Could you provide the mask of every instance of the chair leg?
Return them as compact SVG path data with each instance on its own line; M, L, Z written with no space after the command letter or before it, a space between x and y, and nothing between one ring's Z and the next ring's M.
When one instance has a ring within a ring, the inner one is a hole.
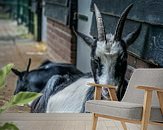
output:
M125 122L121 121L122 126L124 130L127 130L127 126L126 126Z
M93 113L93 117L92 126L92 130L96 130L97 123L98 117L94 114L96 113Z
M143 112L141 124L141 130L147 130L147 128L149 123L151 108L152 96L152 92L150 89L149 91L145 91L144 98Z
M141 130L147 130L148 124L142 124L141 126Z

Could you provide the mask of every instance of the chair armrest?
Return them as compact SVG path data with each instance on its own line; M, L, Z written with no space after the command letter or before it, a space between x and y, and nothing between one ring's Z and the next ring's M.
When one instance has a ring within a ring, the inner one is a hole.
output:
M116 89L115 86L103 84L90 83L86 84L93 87L104 87L110 89Z
M148 91L154 91L163 92L163 89L158 87L154 87L144 86L139 86L135 87L138 89L142 89Z
M147 86L138 86L135 88L145 90L144 101L144 107L143 105L144 111L143 109L144 113L143 111L144 116L146 116L146 113L150 113L151 109L151 105L152 93L153 91L157 91L157 94L161 110L162 115L163 113L163 101L162 103L163 97L163 89L158 87L153 87L149 86L151 87Z
M101 93L102 89L101 91L102 87L108 88L109 93L110 97L111 100L114 101L118 101L118 99L116 93L116 87L111 85L101 84L91 83L86 84L93 87L95 87L95 93L94 100L100 100L101 98Z

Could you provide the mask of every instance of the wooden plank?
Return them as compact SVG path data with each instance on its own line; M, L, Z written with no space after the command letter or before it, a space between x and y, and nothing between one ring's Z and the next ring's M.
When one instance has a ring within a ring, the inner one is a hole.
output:
M145 1L143 0L138 0L140 1L134 0L115 0L117 1L109 0L92 0L91 8L92 12L94 9L93 4L96 3L96 4L100 10L103 14L111 15L119 17L125 8L132 3L134 4L134 5L130 12L128 16L129 19L132 19L136 21L141 21L152 24L159 25L163 25L163 4L162 0L156 0L158 1L152 0ZM120 6L117 6L117 2L118 4Z
M86 85L98 87L103 87L115 89L115 87L111 85L103 84L90 83L89 83Z
M96 130L98 118L99 117L95 115L97 114L93 113L92 122L92 130Z
M128 123L137 124L141 124L141 121L140 120L136 120L126 119L118 117L114 117L106 115L96 114L96 116L104 118L106 118L119 121L123 121ZM149 124L154 125L156 125L163 126L163 123L155 122L149 122Z
M152 95L152 90L146 90L144 96L144 100L143 111L141 125L141 130L147 130L147 129L149 122L151 109Z
M160 86L160 88L156 87L146 86L138 86L135 88L140 89L147 90L154 91L152 90L156 91L163 92L163 90Z
M124 130L127 130L127 127L124 121L121 121L122 126Z
M140 124L142 122L140 120L136 120L126 119L123 118L110 116L107 115L95 114L99 117L106 118L119 121L122 121L135 124Z
M5 113L4 115L3 113L0 121L1 125L2 124L6 122L11 122L17 125L19 129L24 130L53 130L85 130L90 126L92 117L92 114L88 113L68 113L54 113L48 114L44 113L40 114L22 113L23 114L13 113ZM102 129L104 129L107 127L104 125L100 125L101 130ZM105 120L101 119L100 118L100 122L105 122ZM118 129L118 127L114 126L115 127ZM112 125L111 128L113 127ZM36 118L37 116L37 120ZM110 127L109 125L108 127Z
M157 94L159 101L160 106L162 115L163 115L163 92L159 92L158 90Z
M46 16L51 19L56 21L65 25L67 25L68 21L68 16L69 12L67 11L69 11L68 7L59 6L59 5L50 4L46 4L45 9L45 16Z
M68 1L70 0L45 0L46 3L55 4L59 5L66 6L68 5Z
M163 8L161 8L163 5L163 1L159 0L157 2L153 0L147 1L142 0L138 1L134 0L126 0L122 1L120 0L116 1L106 0L99 1L101 0L93 0L91 8L92 12L94 10L93 3L96 3L100 10L102 14L106 32L114 34L117 22L119 18L119 17L123 11L129 4L134 3L134 5L130 12L128 16L128 20L126 20L125 26L123 32L123 37L124 37L130 32L131 32L137 28L140 23L142 23L142 29L140 34L136 41L128 48L129 53L130 52L141 59L142 59L153 62L155 64L160 66L161 68L163 65L163 43L162 45L163 37ZM97 33L95 17L94 14L92 18L91 34L92 36L97 37ZM117 3L119 4L118 9L117 7Z
M94 100L100 100L101 98L101 92L102 88L98 87L95 87Z
M116 89L114 88L110 88L109 90L108 88L109 94L111 101L118 101L118 99L116 93ZM127 125L126 127L125 121L120 121L122 126L124 130L127 130Z
M50 114L46 113L5 113L1 114L0 118L0 122L5 121L12 121L10 122L15 121L49 121L56 120L54 121L66 120L70 121L77 120L78 120L78 119L82 121L85 120L90 120L92 119L91 116L93 114L89 113L48 113Z
M110 99L111 97L111 101L118 101L118 99L116 93L116 89L114 88L112 89L111 87L109 90L108 88Z

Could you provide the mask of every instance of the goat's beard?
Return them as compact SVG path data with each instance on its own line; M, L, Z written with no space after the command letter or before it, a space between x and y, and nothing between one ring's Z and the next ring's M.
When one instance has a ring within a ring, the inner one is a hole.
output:
M102 90L102 99L107 100L110 98L108 89L103 87Z
M102 91L102 99L106 100L110 100L110 97L108 88L104 88L103 86ZM116 92L117 90L117 85L116 87Z
M99 82L97 83L102 84L107 84L112 85L116 87L116 92L118 88L117 83L118 85L117 80L109 80L111 81L106 80L102 80L102 78L101 76L98 80ZM103 87L102 90L102 99L105 100L109 100L110 98L109 92L108 88ZM104 79L106 79L105 77ZM101 79L100 80L100 78L101 78Z

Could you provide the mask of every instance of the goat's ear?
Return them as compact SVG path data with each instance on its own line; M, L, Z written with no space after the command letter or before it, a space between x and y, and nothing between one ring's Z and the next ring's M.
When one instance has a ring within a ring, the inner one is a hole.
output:
M91 47L93 45L94 41L91 37L85 35L85 34L78 32L76 32L74 33L85 41L87 45Z
M130 33L124 38L123 39L126 44L127 48L128 47L132 44L133 44L135 40L136 40L140 33L142 26L142 24L140 24L138 28L134 31Z
M13 68L11 69L14 74L18 76L21 76L21 72Z
M93 45L94 41L91 37L87 36L84 34L77 31L76 31L74 27L72 27L72 30L75 35L80 37L81 38L85 41L87 45L91 47Z
M87 45L91 47L93 45L94 41L91 37L85 35L85 34L78 32L77 31L78 36L79 36L85 41Z

